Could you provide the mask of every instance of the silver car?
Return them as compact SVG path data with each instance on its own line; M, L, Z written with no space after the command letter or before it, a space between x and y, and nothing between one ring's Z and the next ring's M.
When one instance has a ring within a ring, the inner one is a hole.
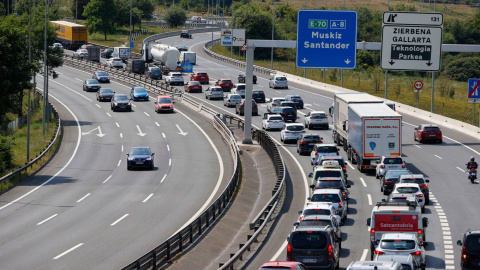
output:
M232 93L240 95L243 98L245 98L246 86L245 84L241 83L237 84L235 84L231 91Z
M111 58L109 58L106 63L107 66L119 68L123 68L124 66L123 62L121 58L113 57Z
M74 52L73 57L78 58L83 58L88 56L88 50L86 49L78 49L78 50Z
M285 125L285 123L282 116L278 114L267 114L265 118L262 121L262 128L267 131L272 129L276 129L281 130Z
M428 245L427 241L421 244L417 241L417 236L413 233L400 232L398 233L386 233L382 235L381 239L374 242L375 250L374 260L378 260L376 258L380 256L387 255L406 255L411 254L418 263L425 263L425 253L424 246Z
M328 117L324 111L311 111L306 114L304 119L305 127L309 129L314 129L312 128L318 127L326 129L329 129L329 122Z
M182 73L176 72L169 72L171 73L167 76L165 76L165 82L170 85L176 84L184 86L184 79Z
M305 133L305 129L303 125L304 124L296 123L287 123L281 131L280 136L280 140L283 142L292 141L296 142L300 137L302 133Z
M204 91L205 93L205 98L208 99L223 99L223 91L221 87L219 86L212 86L210 87Z
M224 106L228 107L232 107L237 105L238 104L242 101L242 97L240 95L236 94L228 94L228 95L224 97Z
M281 97L277 97L269 99L268 103L267 104L267 111L270 112L271 112L273 107L279 106L280 102L285 101L285 98Z
M288 89L288 81L286 77L282 75L275 75L269 79L269 87L272 88L281 88Z
M83 90L88 92L91 91L98 91L101 87L100 83L97 80L93 79L88 79L84 81L83 86Z

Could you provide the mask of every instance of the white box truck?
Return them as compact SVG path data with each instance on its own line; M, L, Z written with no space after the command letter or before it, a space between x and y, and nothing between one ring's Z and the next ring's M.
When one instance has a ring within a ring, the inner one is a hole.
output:
M382 156L396 156L401 157L402 153L402 116L383 103L362 103L358 104L348 104L348 120L345 121L345 129L342 129L347 132L347 156L348 160L357 165L358 170L362 172L369 169L375 169L379 163Z
M124 59L124 60L131 57L131 49L128 47L114 47L113 57L118 57Z
M197 64L196 63L196 54L195 52L187 51L182 51L180 55L179 61L181 64L185 63L189 63L193 65Z

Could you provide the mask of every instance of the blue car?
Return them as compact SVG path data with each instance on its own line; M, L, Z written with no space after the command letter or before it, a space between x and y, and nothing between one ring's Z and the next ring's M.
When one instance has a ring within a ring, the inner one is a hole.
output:
M143 100L147 101L149 100L149 96L147 91L144 87L138 86L133 86L131 90L130 97L135 101L139 100Z
M97 71L93 74L92 79L96 79L98 82L103 83L109 83L110 81L110 79L107 73L108 72L102 71Z
M131 151L127 155L127 170L130 170L136 168L144 168L148 169L153 170L154 166L154 153L152 153L149 147L132 147Z
M294 102L297 109L303 109L304 107L304 102L302 98L298 95L289 95L285 96L285 98L286 101L290 101Z

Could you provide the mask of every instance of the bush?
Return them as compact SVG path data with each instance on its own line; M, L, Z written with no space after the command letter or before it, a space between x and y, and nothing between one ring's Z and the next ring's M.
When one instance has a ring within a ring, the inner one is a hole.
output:
M174 28L179 27L184 25L187 18L186 15L186 11L177 5L177 6L170 8L165 12L165 16L164 18L170 27Z
M466 81L470 78L476 78L480 77L480 71L478 68L480 65L480 57L462 57L464 58L459 58L452 61L445 67L445 73L450 77L455 80L460 81Z
M13 164L12 160L13 160L12 148L12 144L8 138L3 136L0 136L0 174L4 173L8 170L12 168Z

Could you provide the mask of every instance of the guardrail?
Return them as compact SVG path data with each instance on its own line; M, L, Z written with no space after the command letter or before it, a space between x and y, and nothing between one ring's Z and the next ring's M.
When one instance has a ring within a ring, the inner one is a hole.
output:
M57 121L55 128L54 134L53 135L48 146L33 159L18 169L13 171L6 175L0 178L0 184L18 175L19 175L34 165L42 159L45 155L47 153L51 150L54 144L56 143L59 136L61 126L61 122L57 111L53 105L52 105L49 100L49 106L51 106L54 117Z
M210 41L205 44L203 48L204 51L210 56L225 62L236 65L241 67L246 68L246 63L242 61L236 60L213 52L208 48L212 48L215 43L219 43L221 39L215 39L217 40ZM269 75L278 71L274 70L254 65L253 67L254 73L255 71L257 72Z

